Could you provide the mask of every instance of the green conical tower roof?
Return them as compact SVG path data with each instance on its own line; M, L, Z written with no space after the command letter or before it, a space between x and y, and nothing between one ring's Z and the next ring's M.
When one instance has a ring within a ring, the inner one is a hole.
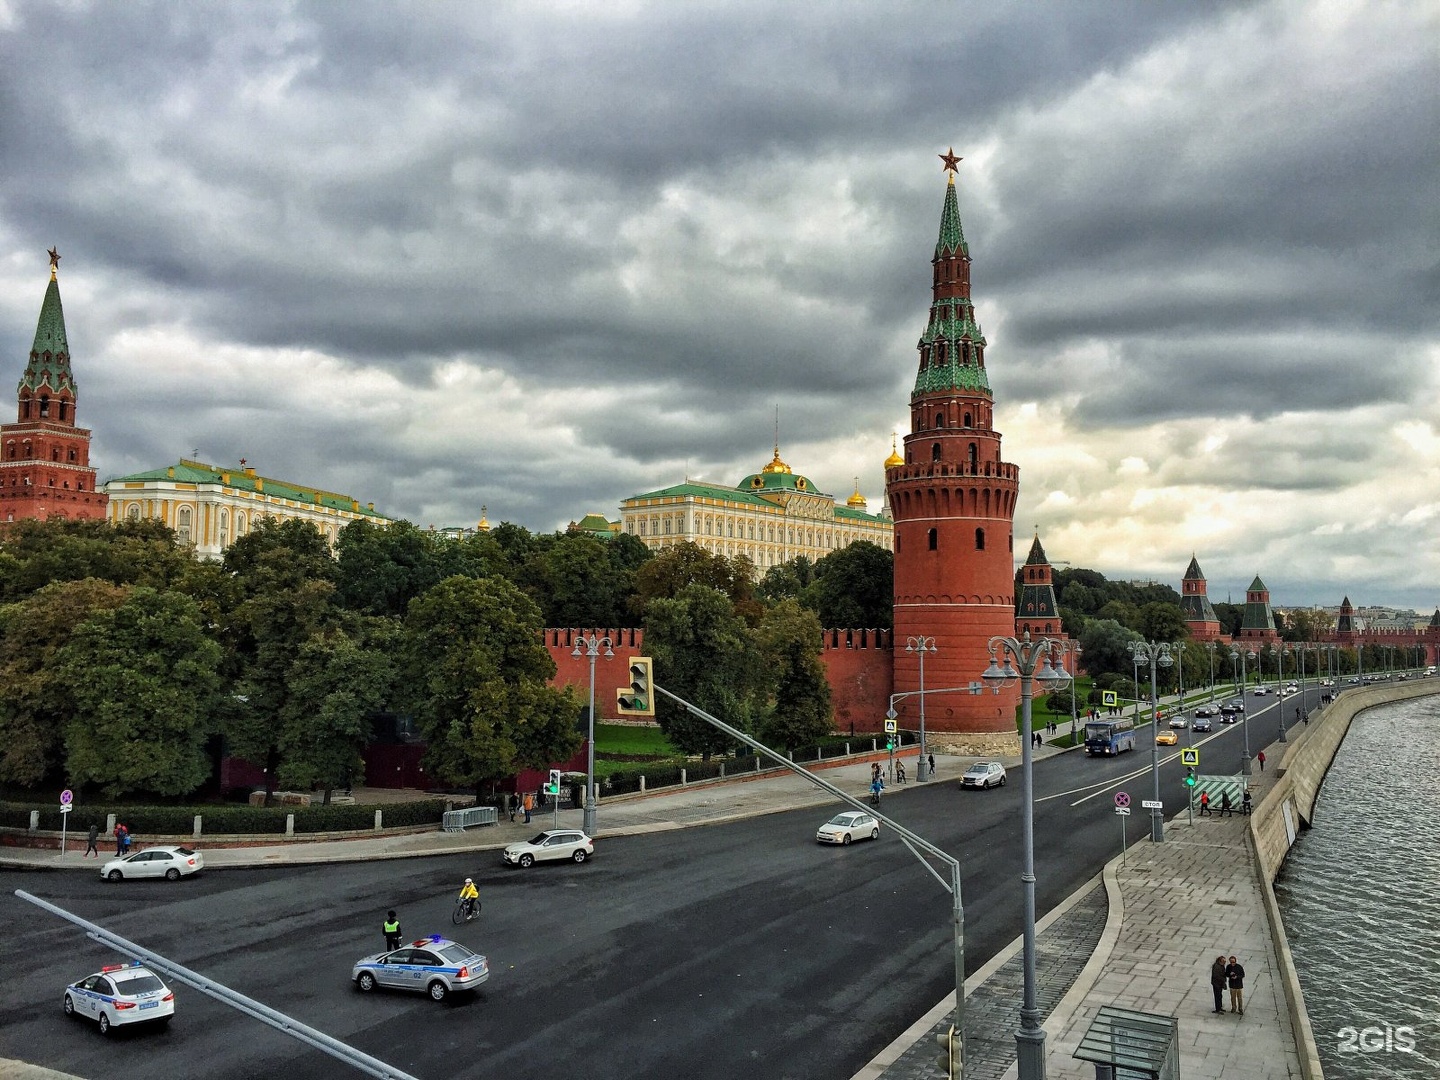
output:
M968 246L965 239L958 206L958 200L953 175L949 178L943 210L939 236L935 251L935 258L939 259L958 252L968 257Z
M51 278L43 302L29 359L18 389L34 391L46 386L56 394L63 388L75 394L76 389L70 366L70 354L57 278L52 266Z
M1034 538L1026 561L1026 565L1048 565L1048 560L1042 546L1037 533Z

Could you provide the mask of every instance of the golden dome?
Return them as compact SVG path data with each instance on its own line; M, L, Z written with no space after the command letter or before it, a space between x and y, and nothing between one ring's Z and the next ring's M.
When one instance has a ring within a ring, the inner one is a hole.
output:
M477 531L488 532L490 527L486 514L487 508L482 504L482 514L477 526Z
M867 501L864 496L860 493L858 486L858 476L855 479L855 491L847 500L847 506L858 509L865 509L867 506Z
M792 473L791 468L781 460L777 443L775 446L773 460L763 468L761 473L772 474L778 473L783 474L788 474Z
M905 465L905 460L903 456L899 455L896 446L896 435L892 432L892 454L884 461L884 467L888 469Z

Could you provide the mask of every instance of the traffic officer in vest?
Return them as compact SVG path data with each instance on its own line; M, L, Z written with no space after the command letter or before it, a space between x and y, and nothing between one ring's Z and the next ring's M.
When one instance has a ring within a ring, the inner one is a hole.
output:
M383 926L383 931L387 951L394 951L400 947L402 936L401 925L394 910L389 910Z

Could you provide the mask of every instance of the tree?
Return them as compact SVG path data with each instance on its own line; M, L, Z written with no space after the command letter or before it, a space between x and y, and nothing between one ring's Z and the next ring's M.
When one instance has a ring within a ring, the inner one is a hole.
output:
M833 720L829 684L822 660L822 628L819 618L794 600L785 600L767 612L755 634L763 665L770 677L769 692L771 699L759 725L762 741L773 747L792 749L811 745L833 730Z
M698 585L714 589L724 594L735 608L750 603L753 597L753 566L746 557L731 558L707 552L692 541L683 541L665 549L642 566L636 573L634 606L636 615L646 616L649 604L658 598L676 598L687 586Z
M397 617L403 615L410 601L445 577L436 550L437 538L405 520L383 525L358 519L346 526L339 534L334 572L339 603L348 609L371 615Z
M66 768L73 783L98 783L109 797L138 792L169 796L187 795L205 782L210 770L204 749L211 728L208 718L220 684L216 672L222 650L205 634L196 602L181 594L137 587L119 608L99 610L77 629L57 656L56 675L70 685L76 711L65 727Z
M1152 602L1144 605L1138 612L1138 623L1135 627L1146 640L1154 642L1173 642L1188 638L1189 634L1182 610L1178 605L1162 602Z
M1140 635L1114 621L1096 618L1088 622L1080 640L1085 667L1092 675L1107 673L1129 676L1132 672L1132 657L1129 647L1130 643L1142 640Z
M1133 630L1138 626L1139 618L1139 613L1134 604L1121 600L1110 600L1100 608L1095 617L1103 621L1112 621Z
M1213 603L1213 607L1216 613L1220 626L1221 633L1230 637L1238 637L1243 624L1244 610L1243 605L1238 605L1227 603Z
M372 734L372 715L388 705L394 687L395 667L391 654L393 630L380 620L374 620L374 642L357 641L337 628L304 643L286 673L290 691L280 712L280 729L277 740L280 761L278 778L283 785L301 790L324 789L327 804L333 787L348 786L353 776L364 773L361 752Z
M674 598L657 597L647 604L645 647L655 661L655 679L660 685L731 725L746 731L753 729L757 692L764 689L764 672L750 630L725 592L699 583L683 587ZM701 754L705 759L728 750L731 742L722 732L663 697L657 704L657 719L670 743L688 754Z
M607 552L610 542L587 534L571 534L559 538L552 546L531 555L514 579L541 608L545 627L618 627L630 623L626 610L634 574L618 571Z
M518 766L541 766L571 757L581 744L576 725L580 705L572 690L559 691L548 685L557 668L541 641L542 620L538 607L510 581L496 577L481 579L454 577L445 580L411 603L404 622L404 638L400 648L400 677L428 745L427 769L451 782L475 785L478 794L484 782L511 775Z
M891 629L893 622L894 595L893 574L894 560L892 552L866 541L859 541L833 552L820 560L816 567L816 581L806 592L807 597L813 595L813 605L824 627Z
M25 520L9 524L2 541L4 558L0 558L0 601L17 601L53 582L81 580L90 577L120 585L137 584L164 590L194 561L189 553L175 543L173 533L159 521L150 520L117 522L53 518L46 520Z
M327 541L311 523L300 519L277 520L263 517L247 534L235 540L224 552L223 563L226 570L236 575L250 594L271 589L293 587L312 581L334 581L335 564Z
M786 599L801 599L805 589L815 581L815 563L804 555L771 567L765 574L756 588L756 595L767 602L776 603Z
M69 684L57 676L54 665L57 654L70 641L75 631L98 611L117 609L128 597L128 590L93 578L48 584L22 601L0 608L0 780L32 787L53 774L60 765L64 728L75 712Z

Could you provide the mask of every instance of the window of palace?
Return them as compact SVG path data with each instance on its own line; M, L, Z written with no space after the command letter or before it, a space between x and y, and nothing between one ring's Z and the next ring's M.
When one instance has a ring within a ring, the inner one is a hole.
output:
M229 517L228 510L221 509L219 516L218 533L218 540L219 546L222 550L228 546L229 534Z
M133 504L127 508L126 516L128 520L134 522L140 520L141 512L139 506Z
M191 538L192 520L192 510L188 507L180 507L177 513L177 539L182 543L189 543Z

